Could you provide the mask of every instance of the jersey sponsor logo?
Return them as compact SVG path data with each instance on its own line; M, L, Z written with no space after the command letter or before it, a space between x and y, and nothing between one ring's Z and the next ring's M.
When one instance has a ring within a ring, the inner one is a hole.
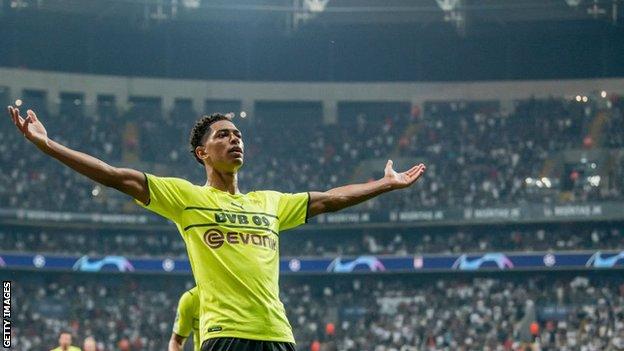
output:
M209 248L213 249L217 249L221 247L226 243L233 245L252 245L267 248L276 251L277 247L277 241L267 235L254 234L238 232L233 232L233 231L225 233L215 229L212 229L205 232L203 236L204 241Z
M270 221L266 216L260 215L253 215L234 213L221 212L217 212L215 215L215 221L218 223L239 224L243 225L252 224L257 226L268 227L270 226Z
M231 206L232 205L242 210L244 210L243 206L240 204L233 202L231 202Z

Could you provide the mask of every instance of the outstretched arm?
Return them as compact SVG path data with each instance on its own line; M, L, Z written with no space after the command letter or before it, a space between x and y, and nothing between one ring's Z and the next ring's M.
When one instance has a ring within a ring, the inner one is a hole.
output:
M389 191L400 189L410 186L419 179L426 170L426 166L422 163L413 167L403 173L398 173L392 169L393 162L390 160L386 163L384 178L367 183L348 185L332 189L325 192L309 192L310 196L308 212L308 217L312 217L321 213L337 211L355 205Z
M149 191L143 173L133 169L114 167L96 158L81 152L76 151L62 145L48 138L46 129L32 110L27 110L27 117L21 117L18 109L9 105L8 110L13 122L26 139L27 139L43 152L61 162L72 169L105 186L114 188L144 203L149 202Z

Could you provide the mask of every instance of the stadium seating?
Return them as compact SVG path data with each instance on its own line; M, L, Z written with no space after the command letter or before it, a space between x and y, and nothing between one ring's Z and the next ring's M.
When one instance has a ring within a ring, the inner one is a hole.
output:
M583 148L586 134L597 106L555 98L517 101L513 112L502 109L499 103L451 102L425 103L423 115L372 116L364 113L349 121L341 121L336 125L313 125L306 129L237 119L246 139L246 164L241 171L239 183L243 191L270 189L291 192L326 189L350 182L361 161L401 156L423 160L429 165L426 180L405 191L387 195L361 205L364 209L414 209L455 206L477 206L529 202L548 203L622 199L621 182L614 181L604 186L589 186L584 179L579 179L567 190L562 185L540 190L527 184L525 179L539 176L548 157L558 152ZM128 165L186 178L196 183L203 182L204 172L188 152L188 133L198 114L189 106L180 106L165 114L154 101L136 101L128 111L120 113L110 104L100 104L95 115L86 116L77 101L62 101L59 116L49 116L43 109L39 114L48 127L50 136L66 144L118 165ZM8 119L2 119L0 134L0 161L9 168L1 174L0 203L7 207L85 212L135 212L143 210L129 204L128 198L113 191L106 191L34 150L12 128ZM606 108L611 113L598 146L608 148L621 147L624 124L620 99L614 95ZM614 169L615 180L622 169Z

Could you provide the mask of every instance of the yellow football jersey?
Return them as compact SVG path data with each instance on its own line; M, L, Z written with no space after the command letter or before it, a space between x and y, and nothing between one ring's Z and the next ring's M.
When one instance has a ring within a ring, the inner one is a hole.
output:
M207 186L194 185L184 179L160 177L146 174L150 197L149 203L145 205L137 201L142 206L169 219L175 223L185 242L192 270L199 291L200 311L200 337L202 342L208 338L231 337L269 341L295 342L283 305L279 298L279 233L305 223L309 198L309 193L281 193L273 191L259 191L235 195Z

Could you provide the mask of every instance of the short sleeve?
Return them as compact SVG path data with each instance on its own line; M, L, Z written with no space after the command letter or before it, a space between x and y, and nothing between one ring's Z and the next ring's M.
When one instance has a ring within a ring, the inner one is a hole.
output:
M185 180L177 178L163 177L159 177L145 173L146 180L149 192L149 199L147 205L135 199L135 203L166 218L174 221L185 207L186 200L185 199L188 187L192 185Z
M307 222L307 213L309 198L309 193L305 192L303 193L280 193L278 211L277 215L279 219L279 230L282 231L294 228Z
M179 301L174 324L173 328L173 332L178 335L182 337L187 338L191 334L193 326L194 309L193 296L191 292L185 292L181 297Z

